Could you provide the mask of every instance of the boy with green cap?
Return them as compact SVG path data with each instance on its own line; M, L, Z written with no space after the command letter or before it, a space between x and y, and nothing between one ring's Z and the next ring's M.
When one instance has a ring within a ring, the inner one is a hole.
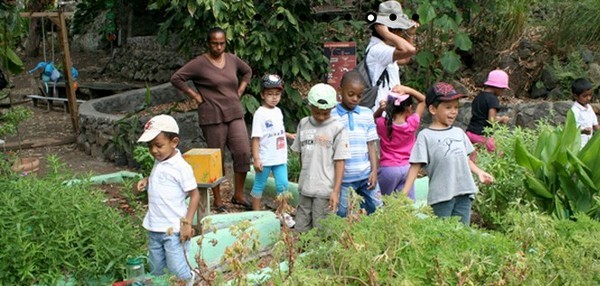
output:
M319 83L312 87L308 94L308 100L311 116L303 118L300 122L297 129L297 136L290 148L296 152L300 152L302 164L299 181L299 204L297 209L295 230L302 232L306 231L318 226L318 222L329 214L335 213L338 204L344 170L345 159L351 158L348 139L344 125L331 117L331 111L337 104L337 92L333 87L327 84Z

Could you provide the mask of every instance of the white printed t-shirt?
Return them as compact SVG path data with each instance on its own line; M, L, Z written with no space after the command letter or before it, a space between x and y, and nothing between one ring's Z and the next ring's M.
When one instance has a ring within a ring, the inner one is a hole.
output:
M251 138L260 137L259 154L260 160L264 166L273 166L287 163L287 143L285 135L285 131L282 112L278 107L268 108L261 106L256 111L254 115Z
M579 129L592 128L592 133L588 135L581 133L581 148L583 148L593 135L593 126L598 125L598 121L597 117L590 104L585 105L587 106L582 106L579 102L575 101L571 109L573 111L576 122L576 124Z
M188 192L197 188L197 183L194 176L192 168L183 158L179 150L176 150L176 154L172 157L163 161L155 161L153 168L149 177L148 186L148 211L143 222L143 227L149 231L156 232L166 232L170 227L175 232L179 232L180 226L180 218L185 217L187 213L188 207L185 202Z

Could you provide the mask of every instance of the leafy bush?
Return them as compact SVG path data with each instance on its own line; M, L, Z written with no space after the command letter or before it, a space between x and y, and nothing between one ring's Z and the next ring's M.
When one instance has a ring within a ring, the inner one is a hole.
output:
M30 109L20 106L15 107L11 107L6 113L2 114L0 112L0 137L13 134L17 132L18 125L32 116L32 112Z
M300 155L298 152L294 152L290 150L288 152L288 159L287 163L288 171L288 180L294 182L298 182L300 174L301 168Z
M549 68L556 78L557 84L561 91L562 98L552 98L550 99L567 100L572 99L571 94L571 85L575 79L587 77L587 68L579 52L573 52L569 54L564 62L559 60L558 56L553 56L551 64ZM535 84L543 84L541 81Z
M480 192L476 195L476 200L473 206L475 211L480 214L486 227L495 227L503 220L506 213L512 204L517 203L521 204L532 199L526 190L524 183L525 177L525 169L517 163L514 154L514 148L517 138L528 149L533 150L537 141L538 136L541 132L554 130L555 128L543 120L537 122L536 129L529 129L518 127L510 127L500 124L494 124L491 128L484 130L488 134L493 134L495 141L496 149L496 153L489 153L480 145L475 145L478 150L477 155L477 165L492 175L495 179L494 184L488 185L480 185Z
M549 216L543 215L538 212L517 209L508 212L504 223L506 236L520 245L521 251L526 254L524 263L529 270L526 274L530 285L598 285L600 278L600 265L598 261L600 250L598 243L600 236L599 228L600 223L580 213L574 216L575 221L567 220L556 220Z
M386 197L386 207L369 216L361 216L356 219L343 219L333 216L324 221L322 229L316 229L301 237L299 243L306 252L296 260L294 270L289 278L275 274L271 281L276 285L544 285L556 283L560 285L591 285L597 283L600 272L600 266L594 262L600 250L595 243L600 235L600 223L583 216L578 216L578 221L557 221L539 213L516 209L509 211L503 222L503 232L484 232L464 226L455 219L444 220L432 217L421 218L405 198Z
M525 178L527 188L537 200L540 209L559 218L570 218L577 213L582 212L596 219L600 219L600 199L598 192L600 188L600 173L598 169L600 165L600 136L594 136L580 151L580 130L576 126L573 112L569 110L564 128L542 132L539 136L535 150L529 151L518 138L516 142L514 152L517 163L526 169Z
M68 186L61 182L73 177L65 173L65 168L53 158L48 158L51 163L49 175L41 178L30 176L16 178L0 177L0 218L3 230L0 235L0 281L7 285L57 284L60 279L72 278L83 283L106 284L124 275L123 265L128 255L140 255L145 240L139 225L132 225L128 219L121 216L118 211L105 205L103 194L95 189L88 183L75 184Z
M248 0L234 1L191 0L177 1L154 0L150 2L149 8L163 10L167 13L167 20L162 23L158 37L164 42L169 42L176 35L182 45L182 49L187 51L191 47L205 44L205 40L208 30L215 26L219 26L227 31L228 50L245 60L253 69L255 76L241 100L246 112L252 113L259 107L259 79L265 73L278 73L284 80L285 95L280 105L285 119L286 129L293 132L299 119L309 114L298 87L310 82L320 81L327 72L328 64L323 52L323 43L329 41L344 41L360 39L364 28L363 23L355 20L346 21L337 16L330 19L317 17L313 13L312 7L326 1L287 1L282 0L256 1Z

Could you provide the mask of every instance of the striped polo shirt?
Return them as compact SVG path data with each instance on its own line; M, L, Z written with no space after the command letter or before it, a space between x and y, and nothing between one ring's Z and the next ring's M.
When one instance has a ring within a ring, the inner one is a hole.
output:
M371 171L371 166L369 160L367 143L379 139L376 128L372 111L365 107L357 106L352 110L346 110L340 102L332 111L330 115L344 125L347 131L350 146L351 158L345 160L345 167L343 181L345 183L360 181L368 178Z

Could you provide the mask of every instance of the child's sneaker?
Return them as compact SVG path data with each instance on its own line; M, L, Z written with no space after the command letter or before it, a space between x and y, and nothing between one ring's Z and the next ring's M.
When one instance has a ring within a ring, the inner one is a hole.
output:
M195 283L199 278L198 273L197 275L196 270L193 270L189 272L191 272L192 276L187 282L186 280L186 286L191 286L195 285Z
M280 216L279 218L282 224L285 223L288 228L292 228L294 227L296 222L294 220L289 214L285 213L283 215L283 220Z

